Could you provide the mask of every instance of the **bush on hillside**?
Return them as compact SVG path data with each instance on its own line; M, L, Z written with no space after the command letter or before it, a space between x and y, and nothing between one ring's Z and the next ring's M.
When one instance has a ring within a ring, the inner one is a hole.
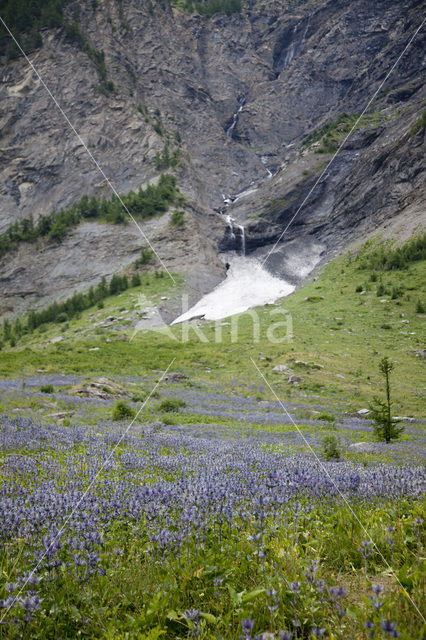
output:
M115 403L112 410L112 420L117 421L123 420L129 418L133 418L135 414L134 410L126 403L121 400Z

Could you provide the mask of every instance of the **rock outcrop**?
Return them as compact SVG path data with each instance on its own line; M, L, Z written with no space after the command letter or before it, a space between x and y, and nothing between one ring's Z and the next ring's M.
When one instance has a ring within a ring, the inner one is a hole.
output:
M424 224L424 130L412 135L411 128L425 107L424 62L425 29L419 32L395 68L395 63L423 19L421 0L312 0L296 3L251 1L242 13L206 18L172 9L166 2L100 0L96 3L74 2L67 8L70 23L78 8L80 28L92 49L104 51L106 70L115 91L100 91L97 67L92 59L60 29L43 32L43 46L29 58L85 143L80 142L24 58L3 65L0 75L1 130L0 167L0 233L15 220L71 205L84 194L110 197L111 191L88 152L92 154L119 193L128 191L159 177L158 158L167 146L179 153L178 186L187 198L185 231L174 232L166 217L153 220L144 228L168 268L188 274L193 298L210 289L224 276L224 267L217 255L228 226L220 212L229 214L246 228L246 251L265 257L277 240L281 240L266 263L271 270L297 282L341 247L401 218L407 230ZM11 313L87 287L131 262L143 242L135 228L87 223L71 232L61 244L24 245L0 261L1 313ZM391 69L391 74L368 109L371 118L364 118L328 168L333 153L318 153L321 142L300 146L306 136L342 114L361 114Z

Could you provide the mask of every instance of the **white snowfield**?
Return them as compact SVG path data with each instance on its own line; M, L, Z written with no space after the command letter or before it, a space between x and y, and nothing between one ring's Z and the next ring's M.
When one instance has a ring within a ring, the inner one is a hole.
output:
M203 297L197 304L174 320L171 325L181 323L196 318L201 318L214 321L220 319L246 311L251 308L273 302L292 293L296 287L272 275L265 269L257 259L241 256L232 256L229 260L230 267L227 273L227 277L211 292Z

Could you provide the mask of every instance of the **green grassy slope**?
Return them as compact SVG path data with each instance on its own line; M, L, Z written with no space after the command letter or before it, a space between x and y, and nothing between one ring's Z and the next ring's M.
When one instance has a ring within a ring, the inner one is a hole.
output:
M238 317L238 340L231 342L231 325L221 323L222 342L215 343L215 325L207 323L199 325L205 342L191 329L187 341L181 342L186 329L179 326L172 329L176 339L170 338L171 330L139 333L130 341L123 340L123 333L132 336L133 328L122 323L119 334L112 328L94 327L105 317L125 311L134 312L140 292L158 304L162 296L177 297L179 293L168 278L147 278L142 286L108 299L103 310L89 309L65 328L60 325L46 325L47 331L24 336L16 348L4 347L1 353L0 375L10 377L28 375L38 370L80 373L127 374L142 374L164 370L175 357L173 368L200 379L217 380L218 373L225 387L228 379L238 379L240 391L253 394L262 382L249 358L253 357L283 399L297 396L327 399L331 404L338 403L350 411L364 407L381 388L382 381L378 372L378 361L386 354L395 361L394 386L395 412L399 415L420 416L424 392L424 360L417 352L423 347L425 314L418 312L425 303L424 279L425 261L415 261L400 269L380 272L362 268L364 258L372 249L367 246L360 254L338 258L323 269L319 277L276 305L256 309L260 322L260 341L253 341L253 320L248 313ZM273 314L284 309L291 313L292 337L286 344L271 344L266 336L271 323L284 319ZM289 386L287 373L272 371L277 364L285 364L303 381ZM61 334L65 339L53 345L48 340Z

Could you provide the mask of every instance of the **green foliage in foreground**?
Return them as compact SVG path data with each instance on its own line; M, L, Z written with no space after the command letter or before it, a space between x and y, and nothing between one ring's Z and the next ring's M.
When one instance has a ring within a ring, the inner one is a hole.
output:
M135 414L134 410L128 404L121 400L119 400L114 404L112 412L112 419L116 421L123 420L129 418L133 418Z
M206 0L202 1L190 0L171 0L171 5L177 8L188 12L201 14L201 15L209 17L217 13L224 13L227 15L231 15L232 13L241 12L242 8L242 4L241 0Z
M43 385L39 388L42 393L46 393L49 394L54 393L54 388L52 384L45 384L47 385Z
M332 435L327 435L323 440L323 454L326 460L340 460L340 453L339 442L336 436Z
M183 407L187 405L183 400L179 399L171 398L167 398L162 400L159 406L159 411L166 412L176 412Z
M386 356L380 361L379 368L385 379L386 395L386 402L375 397L375 404L371 406L371 414L374 424L374 430L379 441L391 442L391 440L399 438L405 427L398 427L398 421L392 418L390 392L390 374L394 368L394 364Z
M26 0L3 0L0 4L1 16L26 53L42 45L42 39L39 30L46 27L58 27L63 25L63 9L68 0ZM12 59L21 55L18 48L2 25L0 25L0 55L5 54L8 59Z
M99 199L85 195L81 198L80 202L65 210L53 211L48 215L42 215L36 225L32 217L15 222L9 229L0 236L0 257L22 242L33 242L42 237L46 237L53 240L61 241L70 229L84 220L99 220L111 223L123 223L128 221L128 216L123 206L137 219L147 219L167 211L169 205L177 199L176 177L169 174L162 174L157 185L148 185L144 190L141 186L137 191L131 191L125 195L120 196L121 200L115 195L109 200L104 198Z
M291 629L295 638L310 640L314 638L315 621L321 621L326 640L367 639L366 620L373 622L377 640L390 637L381 631L381 620L391 620L397 625L400 640L410 640L423 637L421 621L410 600L421 606L420 594L425 587L424 563L421 558L425 545L419 518L420 506L407 501L369 505L354 505L352 515L341 505L325 504L321 507L303 501L294 507L300 515L277 524L264 522L262 545L267 555L260 554L256 523L230 528L225 517L201 535L193 533L173 552L156 548L149 540L147 522L122 522L105 532L100 560L105 575L90 575L86 566L76 568L73 574L55 567L38 588L44 607L51 602L48 616L34 611L34 618L14 630L11 626L3 628L4 639L31 638L39 639L84 637L123 640L127 638L177 640L196 637L201 640L254 638L256 634L269 630L278 640L279 630ZM8 544L2 562L3 574L11 583L16 575L21 575L26 541L15 540ZM366 531L376 542L377 548L368 548L365 577L361 550ZM254 620L253 636L242 636L242 622L246 619ZM373 584L385 585L378 597L373 590ZM397 576L389 575L388 564L392 566ZM339 592L328 591L333 587L341 588ZM293 620L298 620L299 625L295 630Z

